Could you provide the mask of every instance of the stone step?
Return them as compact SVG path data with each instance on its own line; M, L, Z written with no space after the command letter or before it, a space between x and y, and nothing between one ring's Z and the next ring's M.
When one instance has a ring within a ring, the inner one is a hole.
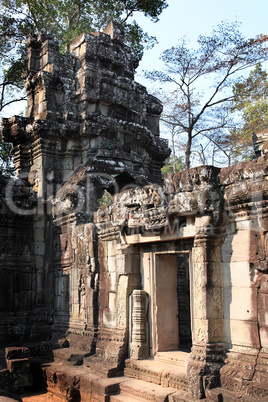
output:
M3 390L0 387L0 401L3 402L22 402L22 399L17 395L15 395L7 391Z
M186 368L186 361L189 356L189 353L181 351L168 351L166 352L159 352L154 356L154 360L156 361L163 362L169 364L174 364L177 366L183 367Z
M125 361L125 365L124 375L129 377L146 381L152 383L160 385L166 387L171 387L175 388L179 390L187 391L188 382L186 376L185 368L179 366L175 364L170 364L152 359L144 360L139 360L129 359Z
M103 402L108 401L110 396L119 393L119 384L127 379L122 377L112 378L104 378L92 373L90 369L83 366L72 365L64 363L50 363L44 365L42 368L47 381L47 390L52 393L63 398L74 398L71 400L80 400L81 402L96 401Z
M206 399L209 401L220 402L218 401L229 402L235 402L239 401L248 402L264 401L264 399L259 399L255 397L254 398L249 396L241 395L243 394L239 391L235 391L235 392L219 387L220 388L215 388L207 391L206 394Z
M29 349L26 347L8 347L6 348L5 349L5 356L7 360L9 360L24 359L29 358Z
M185 352L177 350L173 350L175 351L161 352L157 352L155 356L154 355L154 360L157 361L169 364L174 364L181 367L186 367L186 361L189 356L190 353Z
M90 368L91 372L94 373L98 373L107 378L115 377L119 375L122 375L123 369L124 368L119 366L115 363L105 362L102 358L95 356L91 356L87 357L84 357L83 361L83 365L86 367Z
M171 386L172 382L176 376L176 372L170 372L169 386L163 386L167 378L162 377L162 384L144 381L144 379L135 379L124 376L120 376L113 378L105 378L96 373L92 369L82 365L78 366L63 362L51 362L43 364L42 369L47 382L47 390L52 393L67 400L74 398L71 400L79 400L82 402L104 402L108 401L115 402L136 402L141 401L170 402L193 401L191 395L184 391ZM161 367L165 366L162 362Z
M115 395L110 396L110 402L138 402L145 401L145 400L138 397L132 396L131 395L122 393L123 394Z
M149 383L145 381L137 379L129 379L119 384L120 392L118 395L114 395L110 397L110 400L114 402L129 401L129 402L133 401L148 401L161 402L168 401L169 396L177 392L177 389L169 387L164 387L160 385Z
M185 391L180 390L168 396L168 402L200 402L200 399L196 399L189 393Z
M69 362L74 365L82 365L85 357L88 357L90 354L90 352L82 351L78 349L74 348L62 348L58 349L54 349L53 351L54 361L57 362L61 362L59 361L65 362Z

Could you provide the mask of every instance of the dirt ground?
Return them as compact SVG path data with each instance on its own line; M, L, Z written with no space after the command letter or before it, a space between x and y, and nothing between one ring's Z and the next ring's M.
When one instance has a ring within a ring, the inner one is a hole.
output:
M66 401L66 399L55 395L50 392L47 392L38 394L31 393L19 396L21 397L23 402L62 402Z

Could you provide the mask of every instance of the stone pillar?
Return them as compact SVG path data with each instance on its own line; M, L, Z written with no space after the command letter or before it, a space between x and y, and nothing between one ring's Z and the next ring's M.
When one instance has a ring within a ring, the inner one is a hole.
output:
M147 308L148 304L146 291L142 290L134 289L131 296L130 328L130 357L134 359L145 359L149 357L149 350L147 322Z
M192 265L193 263L193 314L194 318L192 331L193 335L193 347L187 364L187 368L189 392L196 398L203 398L207 389L213 388L219 384L220 376L220 369L224 361L225 344L223 342L223 315L221 277L220 276L221 250L222 236L204 234L196 237L194 244Z

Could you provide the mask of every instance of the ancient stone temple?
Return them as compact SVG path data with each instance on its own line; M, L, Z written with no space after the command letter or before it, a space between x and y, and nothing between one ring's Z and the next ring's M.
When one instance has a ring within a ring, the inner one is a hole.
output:
M162 109L161 103L134 80L135 67L130 50L123 42L124 34L120 25L110 24L103 33L83 34L70 45L70 55L60 55L57 42L43 33L28 40L28 70L24 80L28 96L27 118L16 116L3 120L3 139L12 143L17 177L0 176L0 262L0 342L5 351L5 359L0 359L0 389L19 393L33 385L46 388L70 401L129 401L142 400L165 401L194 400L204 398L212 400L267 400L268 331L267 327L268 285L268 218L267 133L255 136L256 159L222 170L212 166L199 166L161 179L161 168L170 152L165 141L159 137L159 119ZM110 202L104 202L107 192L112 196Z

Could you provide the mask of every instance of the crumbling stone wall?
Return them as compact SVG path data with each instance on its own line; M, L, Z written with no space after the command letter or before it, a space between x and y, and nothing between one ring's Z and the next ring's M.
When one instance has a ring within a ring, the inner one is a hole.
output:
M40 305L40 301L38 291L40 286L38 283L41 279L38 275L36 267L36 260L38 257L38 244L34 244L34 223L32 214L28 214L30 210L36 206L36 196L32 190L25 181L5 176L0 176L0 228L0 262L1 266L0 273L0 315L1 319L0 340L1 347L16 343L19 344L23 342L27 339L34 342L39 342L49 340L51 336L51 326L52 322L51 309L46 311Z
M120 231L120 242L135 258L135 262L131 265L133 270L138 266L139 282L136 289L145 289L153 305L155 279L147 279L155 276L157 265L153 268L157 254L189 252L191 257L192 315L192 336L193 344L187 368L189 389L196 397L204 396L207 389L221 383L225 388L259 398L266 398L267 394L265 365L267 361L267 324L265 320L267 285L267 153L264 147L261 157L255 161L242 163L233 167L220 169L209 167L194 168L166 178L165 186L150 186L129 190L115 196L112 205L98 210L95 215L95 221L100 234L116 228ZM134 340L130 345L130 355L134 359L148 358L150 354L147 347L148 339L142 335L147 324L134 325ZM149 324L150 331L159 331L152 312ZM109 273L110 258L109 254L104 271ZM184 243L192 237L192 244ZM128 365L128 375L131 375L131 369ZM116 317L120 316L120 312L117 308ZM105 308L110 312L108 303ZM139 312L143 308L138 304Z
M74 334L87 334L86 348L90 350L95 347L98 318L98 301L100 277L100 260L95 257L102 252L98 248L95 228L92 224L94 211L98 209L98 200L102 195L105 188L112 194L128 186L162 181L160 169L170 152L165 141L159 138L159 117L163 107L158 99L147 93L146 88L134 81L135 64L132 59L130 49L124 44L122 27L112 23L103 33L83 34L71 44L69 56L60 55L58 45L52 38L43 33L28 39L28 69L25 80L28 98L27 117L15 117L3 120L3 138L13 143L14 162L20 179L26 181L36 197L36 207L30 211L32 226L31 232L34 254L34 266L38 306L48 314L53 310L53 338L56 342L59 337ZM125 329L120 337L120 347L125 344Z

